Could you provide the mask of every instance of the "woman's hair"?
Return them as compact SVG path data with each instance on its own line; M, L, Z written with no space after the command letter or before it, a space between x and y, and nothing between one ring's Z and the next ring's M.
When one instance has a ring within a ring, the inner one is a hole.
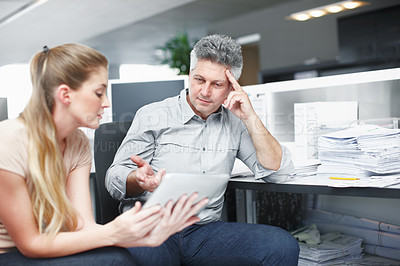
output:
M67 197L65 188L67 175L57 139L57 134L52 115L54 104L55 90L59 85L64 84L75 90L79 89L84 81L88 80L92 72L102 67L108 68L108 62L104 55L93 49L79 44L65 44L50 49L45 46L42 51L36 54L31 61L30 69L33 88L32 95L20 117L24 123L28 134L28 165L31 175L26 177L32 202L34 215L36 219L40 233L47 233L53 237L60 231L71 231L77 228L77 215L72 205Z
M229 37L224 35L219 35L215 34L213 35L207 36L198 41L191 52L190 57L190 71L196 68L198 60L209 60L214 63L218 63L223 65L229 68L233 76L238 80L241 74L243 65L243 60L242 56L241 47L236 41Z

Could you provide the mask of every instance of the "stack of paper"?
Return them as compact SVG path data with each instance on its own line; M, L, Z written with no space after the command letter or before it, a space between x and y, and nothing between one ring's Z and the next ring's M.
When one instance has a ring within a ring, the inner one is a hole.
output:
M322 243L314 245L311 244L299 243L300 248L299 261L298 266L306 265L308 266L313 265L321 265L344 264L347 262L362 258L362 246L361 248L362 239L355 237L338 233L331 232L321 236Z
M300 160L305 159L317 159L318 157L317 141L319 136L323 134L347 127L358 119L358 102L354 101L342 102L337 101L333 102L323 102L294 103L295 140L296 152L296 159ZM331 111L335 109L335 113Z
M336 231L358 237L363 239L364 252L367 253L396 260L400 260L400 225L396 225L374 220L331 212L315 209L307 209L306 218L302 220L306 224L317 224L321 233L326 233Z
M326 134L319 137L318 142L319 157L321 164L318 168L318 175L320 176L337 177L335 176L352 178L357 177L369 177L372 175L379 175L396 173L400 172L400 129L390 129L372 125L362 125Z
M295 169L295 172L289 175L292 178L298 178L316 175L317 173L318 166L320 165L320 161L317 159L311 159L307 160L300 160L302 161L295 160L293 161Z

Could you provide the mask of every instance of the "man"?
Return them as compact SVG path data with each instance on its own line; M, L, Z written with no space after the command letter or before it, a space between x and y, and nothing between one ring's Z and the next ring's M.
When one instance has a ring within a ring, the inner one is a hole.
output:
M136 200L143 200L148 193L154 191L160 182L165 171L178 173L231 174L235 158L242 160L254 173L256 178L262 178L268 182L282 182L286 180L287 174L294 169L287 149L279 144L264 126L252 107L248 97L237 81L240 76L243 63L240 45L227 36L211 35L200 40L191 52L191 62L189 78L189 89L182 90L179 96L145 106L138 111L130 129L115 157L114 162L108 171L106 178L106 186L112 197L121 201L121 210L129 209ZM129 248L139 265L297 265L299 249L297 243L289 233L279 228L257 224L229 223L219 221L223 205L223 192L211 199L208 205L199 215L201 222L187 228L172 236L160 246L155 248Z

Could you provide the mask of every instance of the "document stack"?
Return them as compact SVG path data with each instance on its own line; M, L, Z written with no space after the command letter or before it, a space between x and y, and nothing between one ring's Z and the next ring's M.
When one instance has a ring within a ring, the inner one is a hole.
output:
M382 221L347 215L316 209L307 209L306 219L302 220L306 224L317 224L321 233L326 233L336 231L364 239L362 245L365 253L390 259L395 260L398 262L390 265L400 265L400 225L389 224ZM374 264L377 265L384 265L382 264Z
M318 168L318 176L325 177L354 178L363 178L372 176L400 173L400 129L390 129L373 125L362 125L326 134L319 137L318 141L319 159L322 163Z
M348 235L344 235L336 232L333 232L322 235L321 238L322 242L319 244L308 244L299 242L300 251L298 265L301 266L326 265L344 265L349 262L362 258L362 246L361 248L362 239L360 238Z
M346 102L320 102L294 103L295 140L296 159L300 160L309 159L317 159L318 157L317 140L320 135L341 129L346 128L351 124L358 120L358 102L354 101L350 101ZM332 110L336 110L333 113Z
M317 175L317 171L319 164L320 166L320 161L317 159L311 159L307 160L295 160L293 161L295 169L295 172L289 175L290 178L299 178Z

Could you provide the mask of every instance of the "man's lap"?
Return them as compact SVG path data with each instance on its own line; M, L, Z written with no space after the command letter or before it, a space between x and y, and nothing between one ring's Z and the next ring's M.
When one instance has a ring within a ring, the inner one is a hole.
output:
M165 265L296 265L299 251L296 240L285 230L272 226L256 224L213 222L205 225L193 225L178 233L172 236L160 246L155 248L129 248L138 265L156 265L160 264Z

